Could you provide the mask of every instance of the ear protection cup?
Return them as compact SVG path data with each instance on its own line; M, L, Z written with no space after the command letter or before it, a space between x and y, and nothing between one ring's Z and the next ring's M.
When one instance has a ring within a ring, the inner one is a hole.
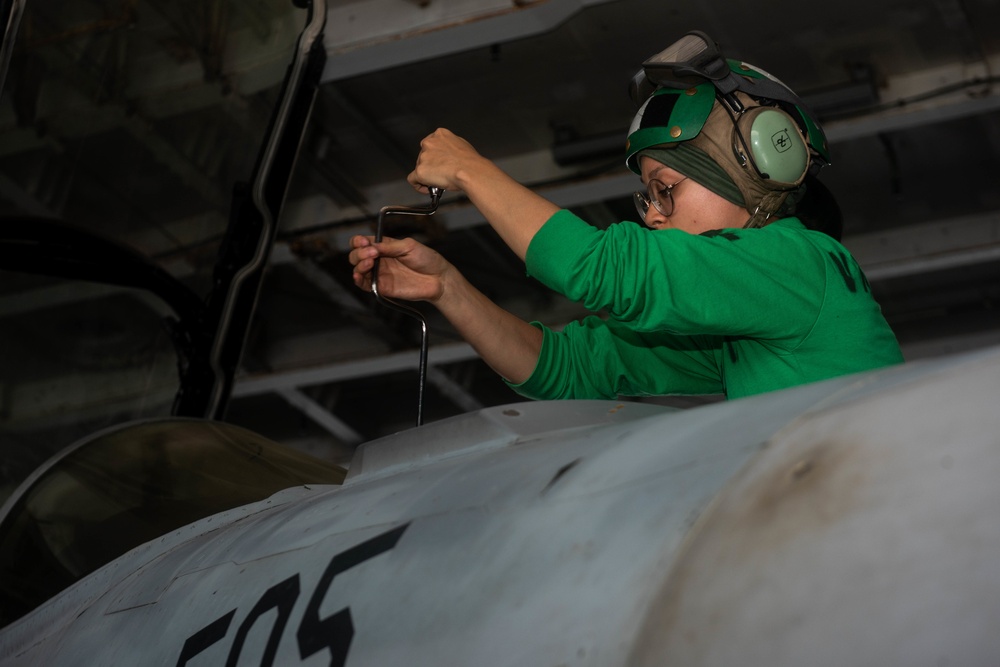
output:
M750 107L735 120L733 135L733 150L741 164L753 170L767 186L776 189L790 189L802 184L810 164L810 153L796 122L789 114L777 107Z

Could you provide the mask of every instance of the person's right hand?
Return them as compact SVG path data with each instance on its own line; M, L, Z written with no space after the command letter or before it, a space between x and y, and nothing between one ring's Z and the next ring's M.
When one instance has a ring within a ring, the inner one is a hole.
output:
M420 192L427 193L431 186L454 192L464 192L462 178L470 178L474 180L493 180L499 170L491 161L481 156L469 142L446 129L440 128L422 140L414 169L407 177L408 182Z
M372 236L357 235L351 238L349 260L353 267L353 281L361 289L370 292L372 275L375 259L379 258L378 291L381 296L414 301L420 300L435 302L441 297L443 290L443 277L453 266L438 253L413 239L395 239L384 237L381 243L376 244Z

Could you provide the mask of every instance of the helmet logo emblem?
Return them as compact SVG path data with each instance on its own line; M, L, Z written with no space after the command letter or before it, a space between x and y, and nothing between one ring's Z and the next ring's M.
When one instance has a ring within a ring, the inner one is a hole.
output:
M775 133L771 137L772 144L777 152L784 152L790 149L793 145L793 144L787 128Z

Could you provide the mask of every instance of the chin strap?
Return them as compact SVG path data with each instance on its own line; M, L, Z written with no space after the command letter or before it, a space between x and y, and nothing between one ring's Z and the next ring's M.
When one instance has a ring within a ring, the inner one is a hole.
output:
M775 191L765 194L760 200L752 214L745 224L743 228L760 228L774 221L777 211L781 208L790 191Z

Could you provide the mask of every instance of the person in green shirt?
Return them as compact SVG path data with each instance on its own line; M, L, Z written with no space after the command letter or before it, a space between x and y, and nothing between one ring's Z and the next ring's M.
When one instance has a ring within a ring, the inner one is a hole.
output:
M634 196L644 226L620 223L602 231L519 184L454 133L442 128L425 138L409 182L422 193L432 187L464 192L537 280L606 317L590 316L557 332L538 322L528 323L491 302L438 253L412 239L352 238L350 255L356 286L370 291L372 264L380 257L379 292L385 296L432 302L494 370L520 394L539 399L722 393L733 399L903 362L899 346L854 258L832 235L809 228L794 213L809 199L807 185L828 159L823 130L792 91L766 73L747 64L723 59L703 33L692 33L648 61L633 82L634 97L643 102L628 133L625 164L640 177L643 189ZM698 62L677 62L678 54L691 52L692 42L703 49Z

